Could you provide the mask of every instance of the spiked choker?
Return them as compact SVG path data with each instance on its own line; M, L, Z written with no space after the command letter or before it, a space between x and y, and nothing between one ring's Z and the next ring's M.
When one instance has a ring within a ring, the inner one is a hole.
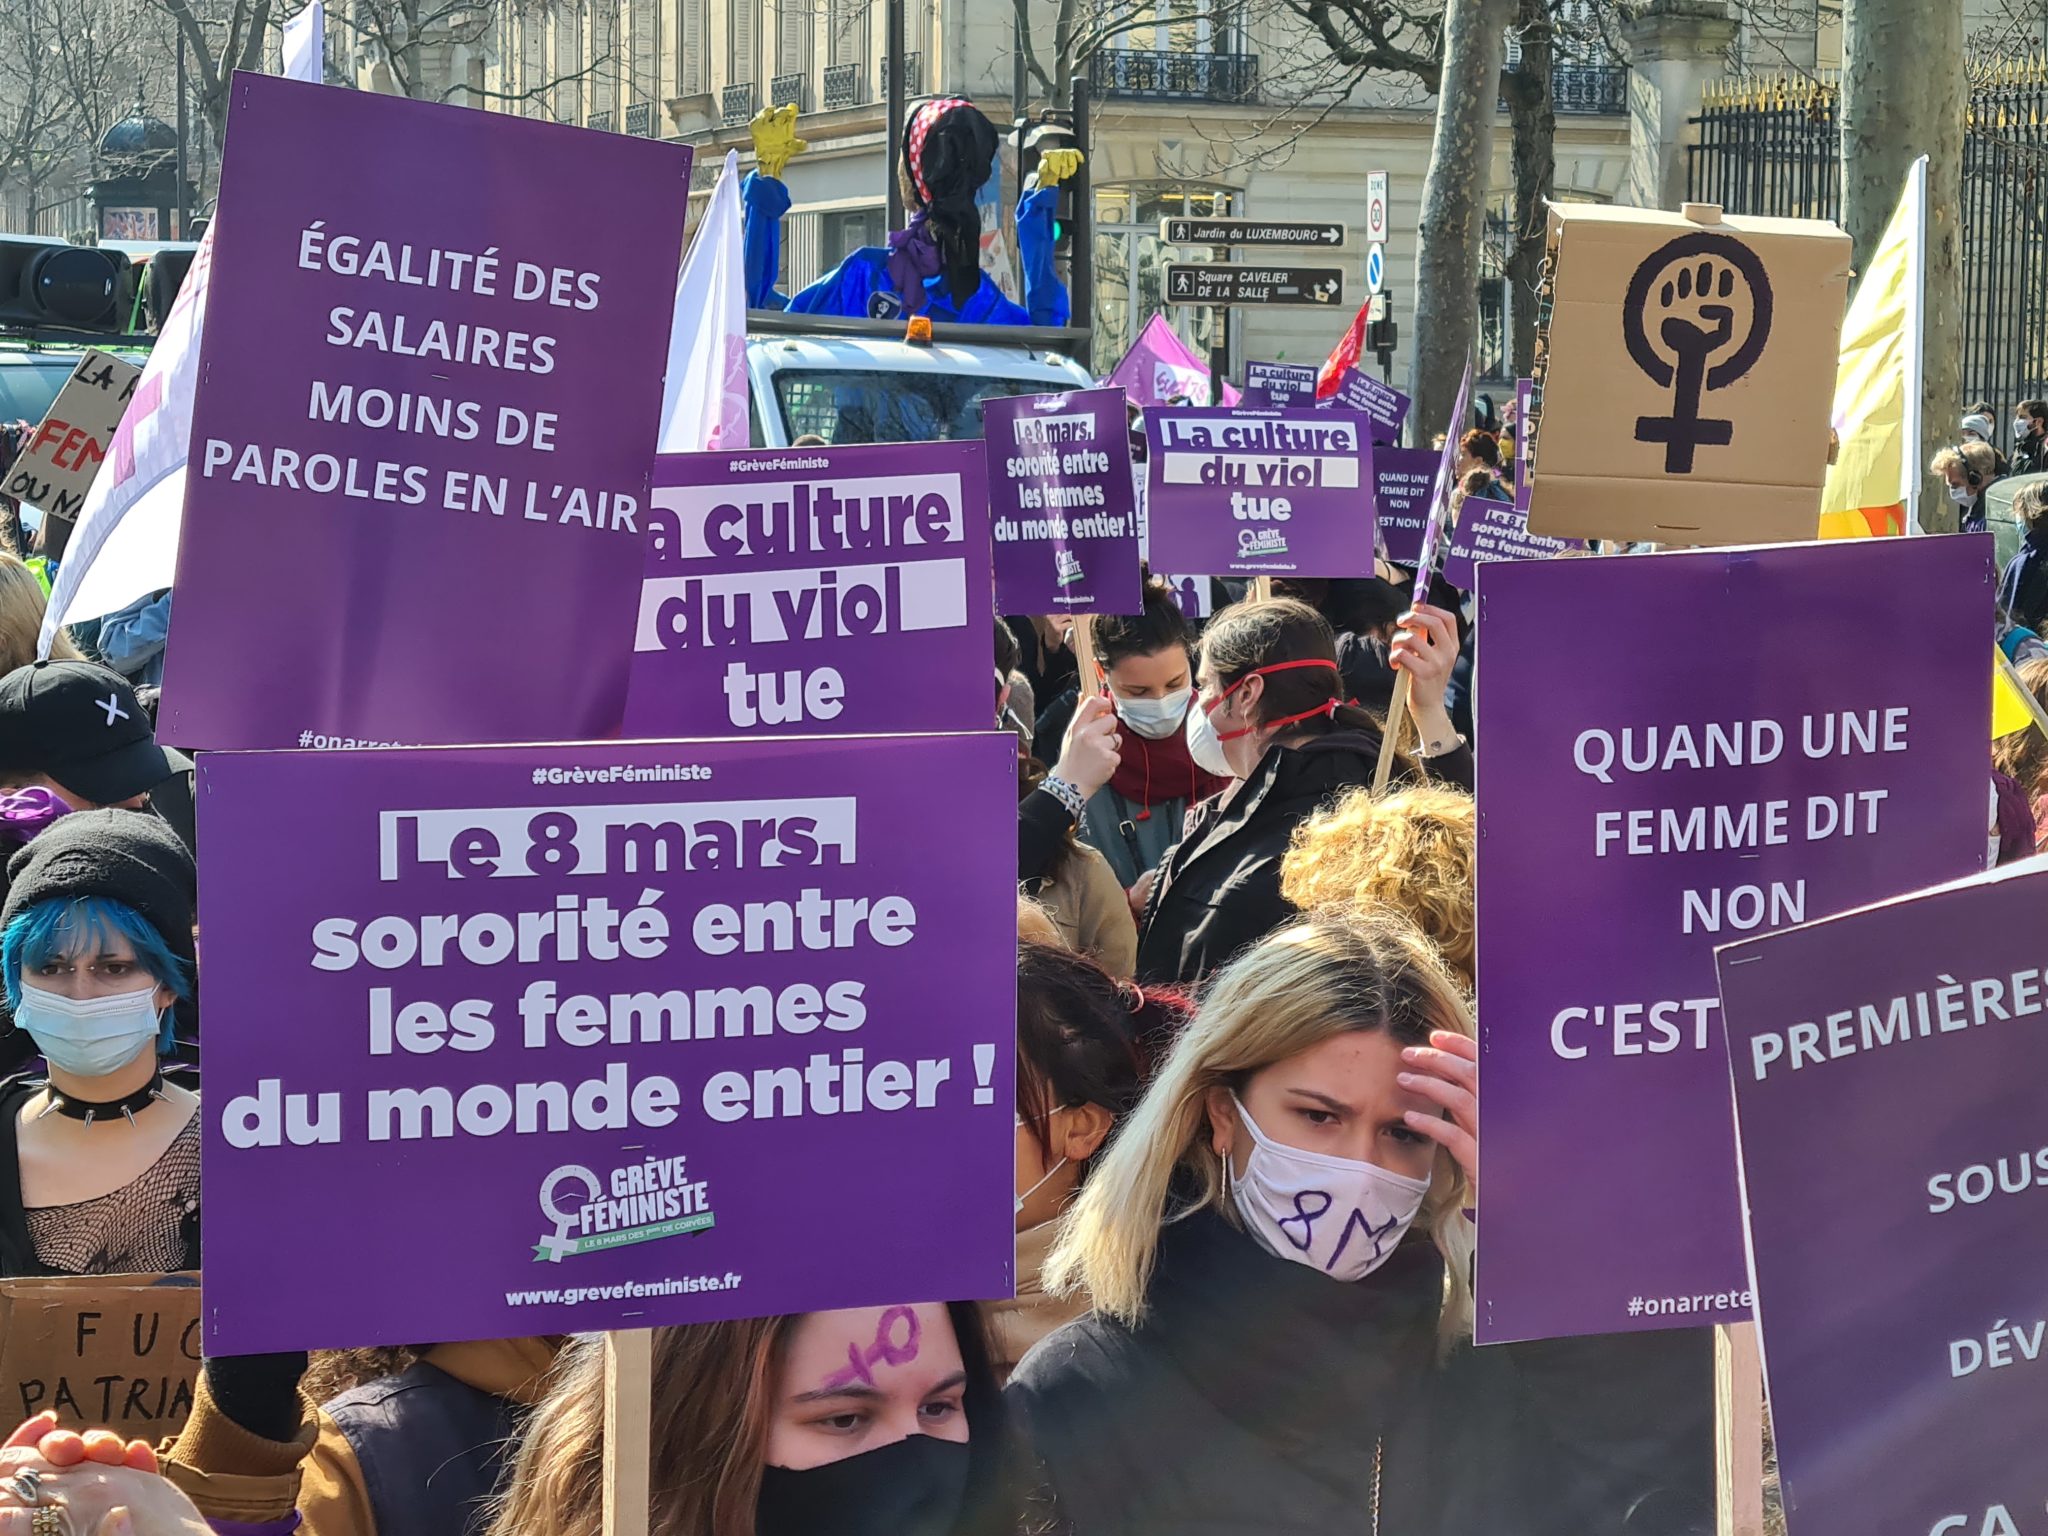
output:
M160 1068L146 1084L122 1098L97 1102L69 1096L50 1083L47 1088L50 1102L36 1118L54 1113L89 1124L121 1117L134 1124L134 1114L162 1097L164 1078Z

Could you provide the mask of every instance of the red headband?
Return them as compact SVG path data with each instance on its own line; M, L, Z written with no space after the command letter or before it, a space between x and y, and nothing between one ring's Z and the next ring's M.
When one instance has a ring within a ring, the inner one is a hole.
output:
M965 98L940 98L922 104L913 114L909 128L908 159L913 182L922 204L929 204L930 196L922 168L922 154L926 137L941 115L955 108L972 106Z

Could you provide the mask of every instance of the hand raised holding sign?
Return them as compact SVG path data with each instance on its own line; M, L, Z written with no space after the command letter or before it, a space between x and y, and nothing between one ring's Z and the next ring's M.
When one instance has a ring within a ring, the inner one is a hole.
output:
M1121 741L1113 702L1103 694L1089 694L1081 699L1064 738L1059 760L1053 770L1054 776L1075 787L1085 799L1097 792L1114 774L1119 758Z

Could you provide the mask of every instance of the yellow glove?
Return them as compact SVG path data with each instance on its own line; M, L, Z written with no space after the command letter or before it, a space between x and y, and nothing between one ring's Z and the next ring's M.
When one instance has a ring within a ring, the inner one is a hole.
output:
M1074 176L1083 162L1083 152L1076 148L1058 148L1045 150L1039 158L1036 174L1037 183L1040 189L1051 187Z
M790 159L807 148L807 141L795 135L797 105L790 103L778 108L763 108L750 122L750 132L759 168L768 177L780 179Z

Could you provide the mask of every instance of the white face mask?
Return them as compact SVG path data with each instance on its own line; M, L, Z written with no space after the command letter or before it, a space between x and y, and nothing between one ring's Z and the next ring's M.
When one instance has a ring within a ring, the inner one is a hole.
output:
M1194 764L1205 772L1217 777L1232 778L1237 776L1229 762L1208 713L1197 701L1187 712L1184 730L1187 744Z
M1372 1164L1307 1152L1270 1141L1234 1095L1232 1101L1255 1144L1242 1175L1229 1179L1233 1201L1248 1229L1269 1252L1316 1269L1338 1280L1356 1281L1370 1274L1391 1256L1414 1221L1429 1188L1429 1181L1397 1175Z
M2033 423L2031 418L2016 418L2013 425L2014 434L2016 439L2025 438L2033 433Z
M1180 730L1193 693L1192 687L1182 687L1158 699L1115 699L1115 708L1120 720L1138 735L1154 740L1165 739Z
M137 991L77 1000L24 982L15 1014L16 1025L29 1033L51 1066L81 1079L106 1076L133 1062L158 1036L161 1020L154 984Z
M1029 1189L1015 1196L1015 1214L1022 1214L1028 1200L1063 1168L1067 1165L1069 1160L1064 1157L1049 1170ZM1021 1130L1033 1122L1020 1118L1016 1119L1016 1129ZM1041 1118L1049 1119L1050 1115Z
M1960 505L1970 503L1974 498L1974 493L1967 485L1963 486L1951 485L1948 489L1949 500Z

